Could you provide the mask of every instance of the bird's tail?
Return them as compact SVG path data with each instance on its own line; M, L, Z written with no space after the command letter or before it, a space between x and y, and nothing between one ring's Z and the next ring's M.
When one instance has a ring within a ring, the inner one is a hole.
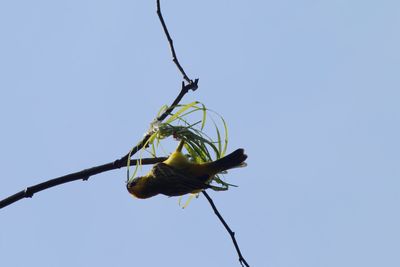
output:
M232 168L239 167L244 165L245 167L245 162L244 162L247 158L247 154L244 154L244 149L238 149L233 152L213 162L210 162L209 165L210 169L211 169L216 173L218 173Z

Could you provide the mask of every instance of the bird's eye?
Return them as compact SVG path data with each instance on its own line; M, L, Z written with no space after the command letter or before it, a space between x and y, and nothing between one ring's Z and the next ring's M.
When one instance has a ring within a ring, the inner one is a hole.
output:
M127 183L127 188L129 188L134 186L138 183L134 180L131 181Z

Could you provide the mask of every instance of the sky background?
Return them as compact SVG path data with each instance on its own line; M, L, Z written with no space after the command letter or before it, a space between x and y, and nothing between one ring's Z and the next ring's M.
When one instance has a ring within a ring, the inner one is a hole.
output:
M400 48L400 2L395 0L279 1L162 1L163 12L182 64L191 78L200 78L199 89L188 94L183 102L200 101L223 115L229 126L229 151L243 146L249 156L247 168L232 171L224 178L240 187L224 192L209 192L220 211L235 232L243 254L251 266L291 267L400 266ZM98 0L38 1L0 1L0 159L1 165L0 198L4 198L28 186L59 176L115 160L126 153L142 137L161 106L170 103L179 92L181 77L171 60L169 49L155 11L155 1ZM125 189L126 169L96 175L87 182L78 181L53 188L0 210L0 266L202 266L240 266L232 242L203 196L193 200L187 209L180 209L177 198L159 196L146 200L133 199Z

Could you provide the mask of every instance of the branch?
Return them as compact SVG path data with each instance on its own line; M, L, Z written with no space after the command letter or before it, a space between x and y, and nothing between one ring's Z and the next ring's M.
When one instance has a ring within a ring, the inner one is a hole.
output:
M161 12L160 1L161 0L157 0L157 14L162 25L163 29L168 41L170 48L172 56L173 61L183 76L183 79L187 81L189 84L193 83L193 79L192 81L186 74L184 70L180 64L175 51L172 38L171 38L165 22L163 18L163 16Z
M240 264L244 267L244 266L249 267L249 265L246 261L242 255L239 247L235 238L235 232L233 232L225 221L222 216L219 212L210 196L208 194L204 189L202 192L207 199L215 213L221 222L228 232L231 237L236 250L239 257L239 260Z
M118 165L112 162L97 166L77 172L69 174L59 177L28 187L23 190L0 201L0 209L5 207L11 204L24 198L30 198L36 193L50 188L56 186L66 183L82 179L84 181L88 181L89 177L100 173L112 170L121 168L122 167L126 167L127 160L122 164ZM165 157L161 157L159 158L146 158L141 160L141 164L145 165L150 164L154 164L165 160ZM131 165L136 165L137 160L131 160Z
M43 182L25 189L0 201L0 209L1 209L11 204L24 198L30 198L36 193L55 186L66 183L82 179L83 180L87 180L91 176L111 170L118 169L127 165L129 156L132 156L144 147L151 135L151 133L147 133L143 139L128 153L119 159L112 162L97 166L74 173L69 174ZM180 92L173 102L155 121L161 122L168 116L179 103L186 93L190 90L196 90L197 88L198 78L195 82L185 85L182 82L182 87ZM167 158L147 158L142 160L142 164L153 164L164 160ZM137 160L131 160L131 165L136 165Z

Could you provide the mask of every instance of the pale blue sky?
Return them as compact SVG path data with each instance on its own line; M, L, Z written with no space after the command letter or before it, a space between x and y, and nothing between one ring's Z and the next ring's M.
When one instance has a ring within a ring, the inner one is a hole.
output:
M209 193L235 232L243 253L251 266L291 267L400 266L400 188L400 1L311 1L162 1L165 18L175 42L179 58L190 76L200 79L200 89L186 96L184 102L201 101L224 116L230 127L230 151L243 146L249 156L247 168L230 172L225 179L240 186L227 192ZM171 102L178 92L181 78L170 58L169 49L155 12L155 1L106 1L102 0L34 1L0 1L0 75L1 167L0 199L31 185L58 176L117 159L140 139L160 107ZM224 266L240 266L231 241L202 195L183 211L177 204L177 199L160 196L144 201L131 198L125 188L125 169L94 176L87 182L74 182L39 193L29 200L23 200L0 211L0 266Z

